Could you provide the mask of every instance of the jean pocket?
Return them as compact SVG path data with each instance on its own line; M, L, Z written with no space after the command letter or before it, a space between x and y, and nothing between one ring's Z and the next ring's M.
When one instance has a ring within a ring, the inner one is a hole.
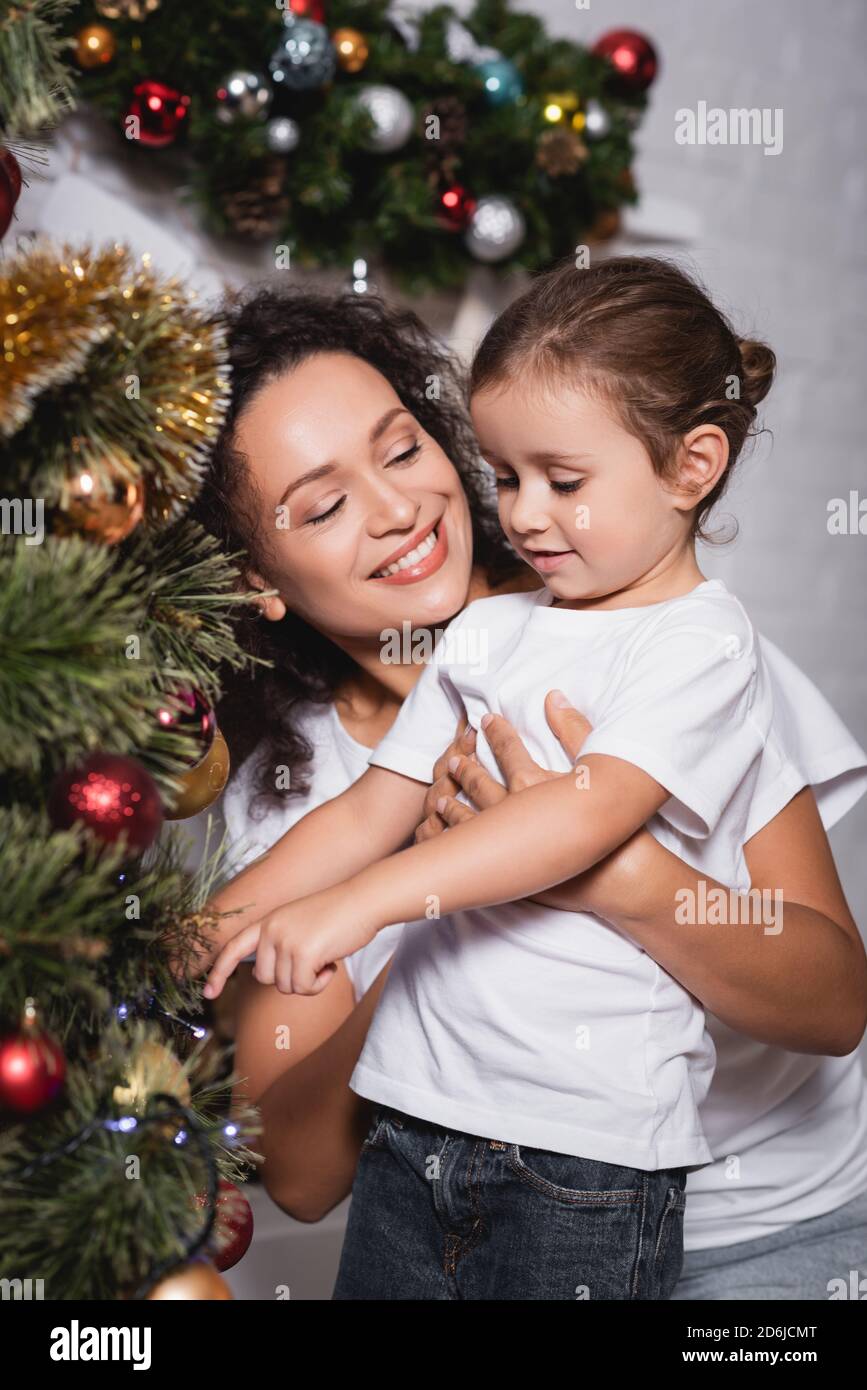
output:
M541 1150L511 1145L507 1151L507 1163L514 1174L540 1194L561 1202L584 1207L607 1207L637 1205L641 1197L640 1188L635 1185L635 1170L593 1160Z
M654 1253L654 1266L659 1276L667 1268L668 1276L675 1275L670 1281L673 1286L680 1272L683 1255L683 1228L686 1199L686 1193L681 1187L672 1185L668 1189L658 1229Z

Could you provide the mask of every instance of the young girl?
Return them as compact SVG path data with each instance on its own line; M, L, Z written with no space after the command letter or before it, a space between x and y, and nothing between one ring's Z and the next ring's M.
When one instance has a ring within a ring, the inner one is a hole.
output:
M751 624L736 599L697 568L693 542L728 478L773 375L773 354L761 345L740 343L702 291L678 270L659 262L629 258L583 272L568 266L540 279L491 329L473 366L471 407L483 454L497 472L501 524L514 547L546 579L546 590L475 601L454 621L364 774L347 792L305 818L288 835L296 900L238 935L222 953L206 993L215 994L238 961L257 945L256 977L287 992L316 993L327 984L334 964L398 919L409 921L353 1080L354 1090L383 1106L361 1158L336 1294L337 1298L666 1298L679 1273L685 1170L711 1159L696 1113L710 1082L714 1053L697 1003L630 940L596 917L518 901L587 870L643 825L684 860L736 890L749 888L742 847L761 759L788 771L774 734L769 683ZM497 777L483 733L487 713L504 713L536 757L563 772L430 841L393 855L417 823L432 768L462 706L479 730L477 757ZM594 725L574 770L537 714L548 688L559 686ZM701 930L701 906L677 926L672 903L672 930Z

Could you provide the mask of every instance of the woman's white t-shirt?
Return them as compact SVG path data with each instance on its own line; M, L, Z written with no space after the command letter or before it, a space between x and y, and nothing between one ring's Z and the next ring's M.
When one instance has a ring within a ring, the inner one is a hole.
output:
M837 1208L867 1189L867 1086L857 1052L845 1057L822 1057L793 1053L744 1038L710 1015L706 1021L716 1046L717 1064L712 1086L701 1107L702 1122L716 1161L688 1176L685 1244L689 1251L751 1240ZM768 639L760 637L761 650L772 679L776 726L796 771L785 779L766 752L762 760L746 839L775 817L802 786L813 787L825 829L837 823L867 790L867 757L815 684ZM333 706L306 706L298 725L314 744L310 792L269 810L262 820L252 820L248 809L251 795L250 762L241 767L221 801L234 863L237 870L276 841L304 814L348 788L366 768L372 752L346 732ZM400 926L391 926L345 961L357 999L362 998L394 950Z
M342 793L366 771L372 749L354 739L344 727L334 704L310 704L304 705L297 722L298 731L309 739L313 749L307 794L287 798L282 804L268 803L260 817L249 810L254 794L252 757L246 760L228 786L221 803L227 835L228 871L234 874L265 852L305 815ZM370 987L394 950L402 923L385 927L367 947L344 959L356 999L360 999Z

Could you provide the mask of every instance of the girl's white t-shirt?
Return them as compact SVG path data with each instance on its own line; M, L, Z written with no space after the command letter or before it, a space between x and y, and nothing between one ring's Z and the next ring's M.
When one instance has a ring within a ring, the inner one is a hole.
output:
M383 995L350 1084L357 1093L441 1125L494 1139L649 1170L691 1166L712 1161L698 1114L713 1073L714 1049L697 1000L626 935L590 912L567 912L524 900L452 913L405 925ZM607 754L637 765L667 789L669 797L647 826L657 839L701 872L737 890L750 886L743 849L763 748L772 735L773 697L752 625L738 600L717 581L705 581L681 597L640 608L584 611L554 606L550 590L477 599L453 621L370 762L426 782L462 708L478 732L476 757L498 781L502 775L479 722L487 711L504 714L538 762L572 776L572 764L548 725L543 706L545 691L558 686L593 725L574 770L576 824L588 799L582 761L590 754Z
M835 1210L867 1189L867 1086L857 1051L844 1058L797 1054L747 1039L708 1014L707 1023L716 1046L716 1072L700 1113L715 1161L688 1175L685 1243L688 1250L720 1247L769 1235L791 1224ZM801 670L763 635L759 644L773 683L775 723L794 769L784 778L767 750L763 756L746 839L774 818L801 787L812 785L825 829L834 826L867 791L867 757L824 696ZM269 809L261 821L250 818L251 762L241 767L221 800L235 869L257 857L309 811L347 789L366 769L372 752L346 732L333 705L309 705L299 717L299 726L314 744L309 793ZM357 1000L363 996L393 952L400 926L391 926L345 961Z

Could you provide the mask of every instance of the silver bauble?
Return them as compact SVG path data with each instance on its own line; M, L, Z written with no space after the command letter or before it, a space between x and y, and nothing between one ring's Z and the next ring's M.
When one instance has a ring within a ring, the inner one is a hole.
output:
M272 98L271 90L263 75L252 72L240 70L229 74L218 89L216 117L222 124L232 124L239 118L249 119L264 116L270 106Z
M582 133L586 139L591 140L601 139L608 135L611 129L611 118L609 113L603 105L596 99L592 98L587 101L585 109L585 124Z
M379 153L387 153L398 149L404 145L411 135L414 124L414 112L411 104L404 94L397 89L383 84L366 84L359 89L356 99L359 106L373 119L373 129L363 142L369 150Z
M295 91L310 90L322 86L334 76L336 65L336 54L325 25L300 17L293 17L291 24L287 14L285 32L270 61L270 70L275 88Z
M290 117L283 116L270 119L266 127L266 140L269 150L276 154L287 154L292 152L298 145L300 141L300 128L297 122Z
M485 262L497 262L513 254L524 240L526 229L524 218L520 211L510 199L499 195L491 195L480 199L471 217L465 236L465 243L475 259Z

